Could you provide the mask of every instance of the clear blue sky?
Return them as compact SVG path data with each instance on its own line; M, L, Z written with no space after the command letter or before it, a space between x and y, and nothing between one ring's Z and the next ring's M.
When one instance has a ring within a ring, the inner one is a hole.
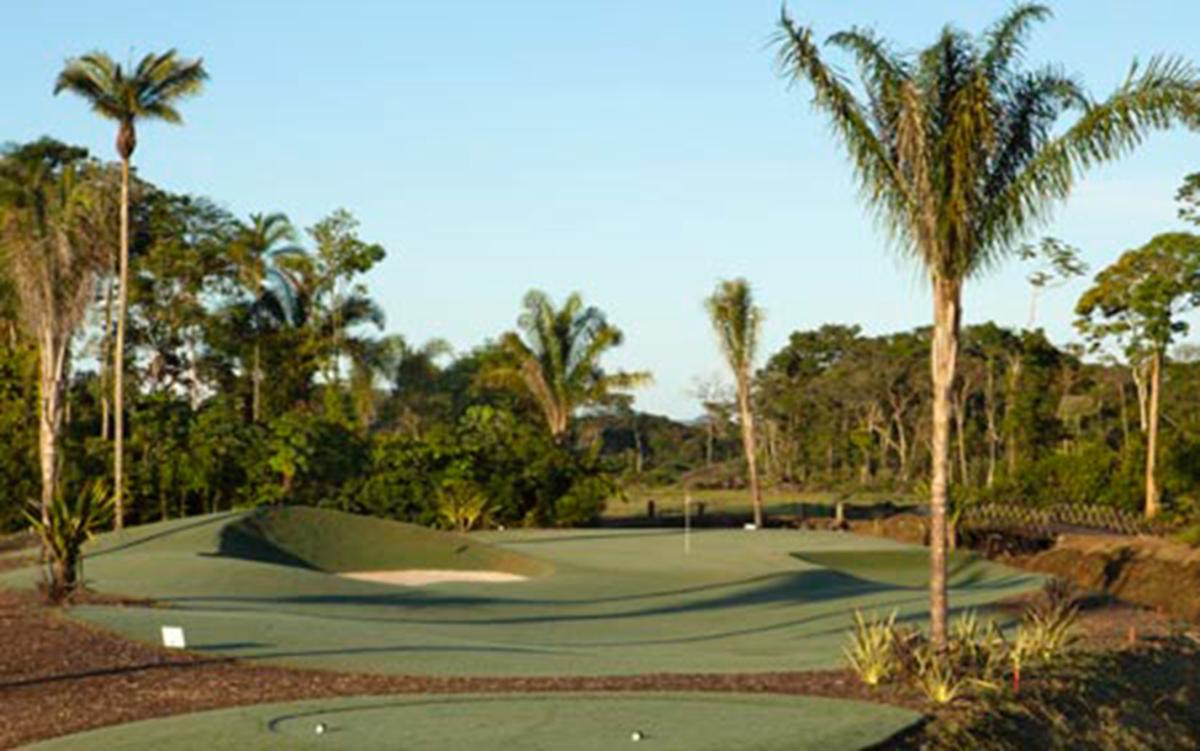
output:
M639 397L641 408L687 418L698 411L688 392L694 378L721 368L700 302L719 278L740 275L751 279L768 314L764 351L774 351L792 330L833 322L859 323L873 333L927 323L930 303L916 272L892 256L856 201L846 162L801 90L790 92L776 74L768 43L780 8L776 0L586 0L527 2L219 2L14 3L0 32L0 80L8 103L0 117L0 140L24 140L48 133L112 157L112 127L98 122L77 99L49 95L54 77L66 57L96 48L122 57L170 47L204 57L212 78L205 95L184 105L187 127L145 126L136 159L145 177L167 188L212 196L238 214L282 209L303 226L341 205L358 214L366 237L384 243L390 255L369 281L388 314L388 328L417 341L439 335L464 350L513 325L523 293L535 285L559 296L578 289L627 332L627 342L610 364L653 371L658 382ZM1184 174L1200 169L1200 136L1179 133L1157 137L1134 157L1094 173L1047 232L1079 246L1095 270L1159 231L1178 227L1172 197ZM1060 61L1100 97L1124 76L1132 59L1163 51L1199 56L1200 3L1062 0L1035 39L1030 61ZM909 46L925 44L947 20L977 30L1009 6L1004 0L880 2L793 2L793 13L824 35L851 25L868 25ZM1029 304L1023 269L1014 264L969 288L965 318L1023 325ZM1059 342L1071 338L1070 311L1083 282L1049 294L1039 320Z

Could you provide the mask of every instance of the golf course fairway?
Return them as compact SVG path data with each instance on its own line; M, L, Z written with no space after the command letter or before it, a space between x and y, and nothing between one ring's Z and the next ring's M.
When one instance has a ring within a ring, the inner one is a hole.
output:
M917 713L885 706L816 698L709 694L591 694L383 697L260 705L127 724L53 740L29 747L38 751L65 751L69 749L103 749L107 751L249 749L435 751L467 749L474 751L608 751L626 747L642 751L846 751L876 744L919 720Z
M162 625L183 627L190 650L282 665L347 671L454 676L543 676L808 670L841 666L845 634L855 608L885 613L895 609L901 622L923 625L928 606L926 550L885 540L838 533L783 530L706 530L692 533L689 553L679 530L518 530L456 535L403 524L310 508L286 508L222 514L144 526L98 538L85 562L85 577L95 591L153 600L154 606L77 606L70 615L145 642L158 643ZM1040 578L966 556L952 558L951 603L954 609L977 608L1038 586ZM520 574L525 580L496 583L440 583L414 588L353 580L337 575L339 570L462 569ZM28 570L6 576L33 580Z

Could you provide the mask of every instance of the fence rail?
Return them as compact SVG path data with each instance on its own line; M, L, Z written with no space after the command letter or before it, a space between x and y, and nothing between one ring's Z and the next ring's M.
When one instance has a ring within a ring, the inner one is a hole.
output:
M969 528L1009 529L1029 533L1053 536L1074 529L1102 531L1125 535L1162 535L1171 531L1170 525L1160 522L1147 520L1139 515L1106 506L1075 504L1063 504L1046 507L1031 507L1014 504L987 503L969 507L964 511L962 523Z

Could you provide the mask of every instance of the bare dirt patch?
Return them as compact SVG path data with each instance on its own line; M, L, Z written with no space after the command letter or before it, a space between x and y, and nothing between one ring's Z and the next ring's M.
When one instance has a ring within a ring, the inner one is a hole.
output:
M512 573L495 571L424 569L409 569L405 570L350 572L339 572L338 576L354 580L402 586L416 587L439 583L465 582L474 583L502 583L526 581L528 577Z
M1166 614L1196 622L1200 621L1200 552L1181 544L1156 538L1103 535L1064 535L1051 550L1032 555L1016 556L1005 562L1024 568L1064 578L1083 588L1107 594Z

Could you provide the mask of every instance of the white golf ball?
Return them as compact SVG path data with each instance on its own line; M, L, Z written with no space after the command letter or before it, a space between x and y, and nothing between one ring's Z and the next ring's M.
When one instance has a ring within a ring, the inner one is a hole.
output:
M641 731L635 730L631 735L631 741L636 742L643 740L645 736Z
M314 728L314 732L318 735L324 734L327 728L324 723L317 723Z

